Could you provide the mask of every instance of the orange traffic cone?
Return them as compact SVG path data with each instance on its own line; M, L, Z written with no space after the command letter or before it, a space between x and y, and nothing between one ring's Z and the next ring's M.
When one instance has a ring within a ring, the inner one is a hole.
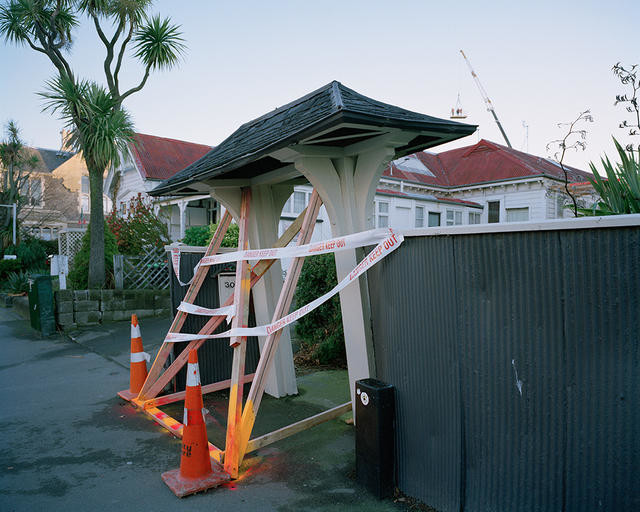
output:
M212 462L210 457L205 423L203 413L203 404L197 355L197 350L190 350L188 359L185 403L183 423L182 451L180 468L166 472L161 475L162 479L177 496L181 497L211 488L230 480L230 477L216 461Z
M150 356L143 349L140 328L136 314L132 314L131 319L131 345L130 368L130 389L119 392L118 395L126 400L130 401L138 395L147 377L147 370L146 363L150 360Z

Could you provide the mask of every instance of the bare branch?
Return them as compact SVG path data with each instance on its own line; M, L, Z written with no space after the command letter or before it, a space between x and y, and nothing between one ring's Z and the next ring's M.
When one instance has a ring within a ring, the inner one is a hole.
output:
M122 103L126 98L132 94L141 90L144 86L150 74L151 64L148 64L145 70L145 73L143 78L139 85L130 89L120 96L118 103Z

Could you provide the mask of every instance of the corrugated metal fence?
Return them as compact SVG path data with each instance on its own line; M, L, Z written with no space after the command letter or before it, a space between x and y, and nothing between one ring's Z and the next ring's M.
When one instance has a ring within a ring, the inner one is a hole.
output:
M198 356L201 380L203 385L231 378L233 350L229 345L229 338L221 339L208 340L198 351ZM209 308L219 307L219 296L217 276L222 272L235 271L235 264L228 265L217 265L211 266L208 275L200 289L194 304ZM182 281L188 281L193 274L193 269L204 254L183 252L181 256L180 267L180 273ZM257 337L249 337L247 343L245 374L254 373L259 359L259 351ZM171 267L171 258L168 257L169 272L171 276L170 291L174 313L187 292L188 286L180 286ZM198 333L210 317L192 315L188 315L181 332L188 333ZM186 378L186 364L175 377L175 390L184 390ZM178 354L183 350L187 343L175 343L173 353ZM250 304L249 326L255 326L255 318L252 304ZM215 333L223 332L230 328L224 321Z
M465 511L640 511L640 227L554 231L474 234L407 238L402 248L368 271L378 378L397 387L397 422L398 476L400 489L442 512Z

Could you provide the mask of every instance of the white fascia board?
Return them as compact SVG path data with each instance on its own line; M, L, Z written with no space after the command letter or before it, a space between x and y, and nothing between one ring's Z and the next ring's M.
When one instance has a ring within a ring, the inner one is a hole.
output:
M208 199L212 197L208 194L204 195L188 196L177 198L158 200L154 200L154 205L163 206L167 206L177 204L185 201L188 203L192 201L195 201L203 199Z
M515 223L503 223L424 228L404 231L403 236L408 237L452 235L460 235L494 233L523 232L536 231L571 230L582 229L628 227L640 227L640 214L593 217L584 217L569 219L554 219L543 221L534 221Z
M444 193L454 193L469 190L488 188L493 188L519 184L542 182L546 179L553 179L547 176L541 175L524 178L519 178L507 180L501 180L469 185L447 187L431 184L426 184L394 177L385 176L381 178L380 183L398 184L403 181L405 186L441 191Z

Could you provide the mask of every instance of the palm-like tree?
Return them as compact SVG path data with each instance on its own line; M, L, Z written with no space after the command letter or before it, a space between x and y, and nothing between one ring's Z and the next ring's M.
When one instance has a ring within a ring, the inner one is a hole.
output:
M117 164L119 156L133 136L133 126L130 118L122 106L124 100L144 87L152 70L169 69L176 65L185 48L179 26L173 25L170 20L146 16L152 0L11 0L0 6L0 32L6 40L18 45L27 45L34 50L47 56L57 70L57 76L47 83L47 90L42 94L46 102L45 109L58 114L72 130L72 143L82 152L89 172L91 204L90 224L91 236L91 256L89 272L89 288L99 288L103 286L105 278L104 256L103 174L108 165ZM81 15L89 18L105 48L104 68L106 88L92 82L77 79L67 58L73 40L72 35ZM122 92L119 77L126 51L131 43L134 55L144 67L143 77L138 84ZM101 26L104 21L114 27L113 34L107 35Z

